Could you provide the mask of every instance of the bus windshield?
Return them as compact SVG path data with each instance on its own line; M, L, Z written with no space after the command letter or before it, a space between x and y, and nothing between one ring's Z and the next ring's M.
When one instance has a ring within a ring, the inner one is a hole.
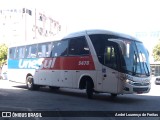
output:
M90 35L91 40L96 51L99 62L104 65L111 68L116 69L118 70L118 64L120 67L120 69L119 69L121 72L126 73L133 76L149 76L150 74L150 69L149 62L148 57L149 59L148 53L144 46L142 42L131 40L130 40L126 38L121 38L116 36L112 36L103 34L100 34L96 35ZM112 62L112 66L117 66L115 67L111 67L106 64L109 61L106 61L106 56L108 59L109 54L109 50L111 51L109 55L113 58L110 60ZM109 46L108 44L111 42L114 43L113 47ZM118 57L117 58L117 53L120 56ZM108 46L111 48L109 49L108 50ZM117 65L115 65L116 63ZM118 62L115 62L116 61Z
M141 75L145 76L149 76L150 74L149 60L148 57L149 59L148 53L143 44L143 43L136 41L128 40L124 40L118 39L120 40L112 40L118 43L122 52L121 62L122 68L122 70L131 75L136 76L141 76Z

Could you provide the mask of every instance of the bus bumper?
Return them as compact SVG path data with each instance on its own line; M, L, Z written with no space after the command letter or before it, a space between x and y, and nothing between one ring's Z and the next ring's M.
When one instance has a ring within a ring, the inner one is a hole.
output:
M149 83L135 83L131 84L129 83L125 83L125 85L123 91L123 92L127 94L138 93L136 94L148 93L149 92L151 88L151 84Z

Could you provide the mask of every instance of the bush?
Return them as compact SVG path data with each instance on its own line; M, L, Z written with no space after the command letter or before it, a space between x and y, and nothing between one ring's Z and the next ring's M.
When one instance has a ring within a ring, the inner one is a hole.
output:
M0 47L0 66L1 66L7 62L7 56L8 48L5 44L1 44Z

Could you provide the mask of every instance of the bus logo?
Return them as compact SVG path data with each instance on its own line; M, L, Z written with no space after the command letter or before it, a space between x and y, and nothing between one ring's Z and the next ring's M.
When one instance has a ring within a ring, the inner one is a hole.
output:
M48 59L41 58L39 59L23 59L25 60L20 59L19 62L19 66L18 64L19 68L24 69L49 69L54 67L55 62L56 58Z

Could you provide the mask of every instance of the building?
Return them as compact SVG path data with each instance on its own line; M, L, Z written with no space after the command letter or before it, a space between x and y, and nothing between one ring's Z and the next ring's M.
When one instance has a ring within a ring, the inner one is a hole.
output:
M62 26L59 21L55 20L51 15L47 15L47 14L45 11L37 9L20 8L17 9L6 9L0 10L0 43L12 44L13 43L19 43L27 41L39 40L44 39L48 37L53 37L62 32Z
M155 62L150 64L151 68L151 75L154 76L160 76L160 62Z

